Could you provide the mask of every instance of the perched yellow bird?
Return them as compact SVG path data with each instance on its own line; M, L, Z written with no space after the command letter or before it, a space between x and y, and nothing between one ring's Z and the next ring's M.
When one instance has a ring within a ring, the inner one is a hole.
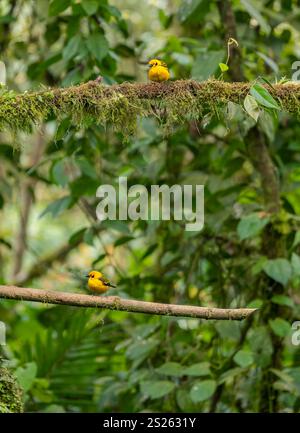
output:
M166 63L160 60L156 59L153 59L148 62L149 66L150 70L149 68L148 76L151 81L160 82L164 81L169 80L170 76L168 68Z
M110 283L110 281L105 278L102 273L97 271L93 270L86 276L88 279L88 285L89 289L96 293L105 293L110 287L115 288L116 288L116 286Z

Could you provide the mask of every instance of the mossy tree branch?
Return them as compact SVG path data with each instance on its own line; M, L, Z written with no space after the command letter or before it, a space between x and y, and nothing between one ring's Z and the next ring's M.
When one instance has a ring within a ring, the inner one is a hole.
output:
M170 304L166 304L127 299L122 299L116 296L96 296L80 294L60 292L56 292L48 290L24 288L13 286L6 286L0 285L0 298L15 300L39 302L49 304L58 304L89 308L101 308L114 310L149 314L154 315L161 315L181 317L188 317L215 320L242 320L254 313L256 309L245 308L235 309L227 309L180 305Z
M192 119L200 119L209 111L215 112L216 108L224 106L229 101L242 104L245 97L249 92L252 83L231 83L214 80L199 82L192 80L180 80L163 83L151 83L147 84L137 83L124 83L119 85L105 86L98 79L80 85L63 88L49 89L31 93L27 92L17 95L10 91L2 91L0 98L0 130L5 129L30 131L33 124L37 124L51 115L61 118L69 115L77 126L91 121L104 125L110 122L115 129L131 135L135 130L138 116L159 116L159 112L163 112L164 126L168 128ZM300 113L300 85L295 83L267 85L268 90L285 112Z

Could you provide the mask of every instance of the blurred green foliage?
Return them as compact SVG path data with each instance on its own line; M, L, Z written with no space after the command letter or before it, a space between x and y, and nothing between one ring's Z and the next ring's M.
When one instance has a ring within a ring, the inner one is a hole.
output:
M44 306L1 300L0 318L7 326L7 346L0 346L3 364L13 370L22 388L25 411L125 412L148 411L190 412L195 411L243 412L252 411L300 411L300 348L291 344L292 323L299 318L300 247L299 226L299 139L300 127L297 119L279 111L276 101L264 90L262 77L271 83L292 75L292 65L299 51L300 2L296 0L244 0L226 2L233 11L241 59L240 66L245 80L256 80L249 96L241 105L228 104L225 115L211 112L197 122L193 121L166 137L154 118L140 119L138 133L126 142L109 125L106 129L92 123L79 131L69 120L49 118L42 129L26 136L0 133L0 213L0 280L5 285L15 281L24 286L74 291L84 289L82 275L92 268L99 268L117 284L119 295L143 300L223 307L260 306L260 313L246 322L215 322L150 316L117 312L84 311L61 306ZM232 52L227 69L218 65L227 59L226 37L229 23L223 18L219 1L194 0L150 2L126 1L59 0L31 2L1 1L0 34L1 59L6 65L9 88L18 92L48 86L67 86L102 76L106 84L146 80L146 68L141 64L152 57L161 57L168 63L173 79L186 78L206 79L211 76L231 81L235 72ZM205 184L205 226L202 232L186 232L181 222L133 221L107 222L99 227L93 218L97 203L95 193L99 184L113 184L120 175L127 175L129 184ZM249 152L248 133L255 127L262 135L275 167L280 190L280 210L274 215L269 212L264 199L263 182Z

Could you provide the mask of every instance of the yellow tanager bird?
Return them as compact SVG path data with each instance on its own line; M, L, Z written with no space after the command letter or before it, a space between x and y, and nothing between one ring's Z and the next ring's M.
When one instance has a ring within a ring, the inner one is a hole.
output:
M102 273L94 270L93 270L86 276L88 279L88 286L91 291L101 294L106 292L109 288L116 288L116 286L110 283L110 281L105 278Z
M153 59L148 62L149 66L150 70L149 68L148 76L151 81L157 82L161 82L169 80L170 76L170 74L166 63L160 60L156 59Z

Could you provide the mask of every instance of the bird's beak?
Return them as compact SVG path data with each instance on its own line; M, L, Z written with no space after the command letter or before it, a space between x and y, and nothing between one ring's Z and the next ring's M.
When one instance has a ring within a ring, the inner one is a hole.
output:
M85 275L86 278L89 278L89 275Z

